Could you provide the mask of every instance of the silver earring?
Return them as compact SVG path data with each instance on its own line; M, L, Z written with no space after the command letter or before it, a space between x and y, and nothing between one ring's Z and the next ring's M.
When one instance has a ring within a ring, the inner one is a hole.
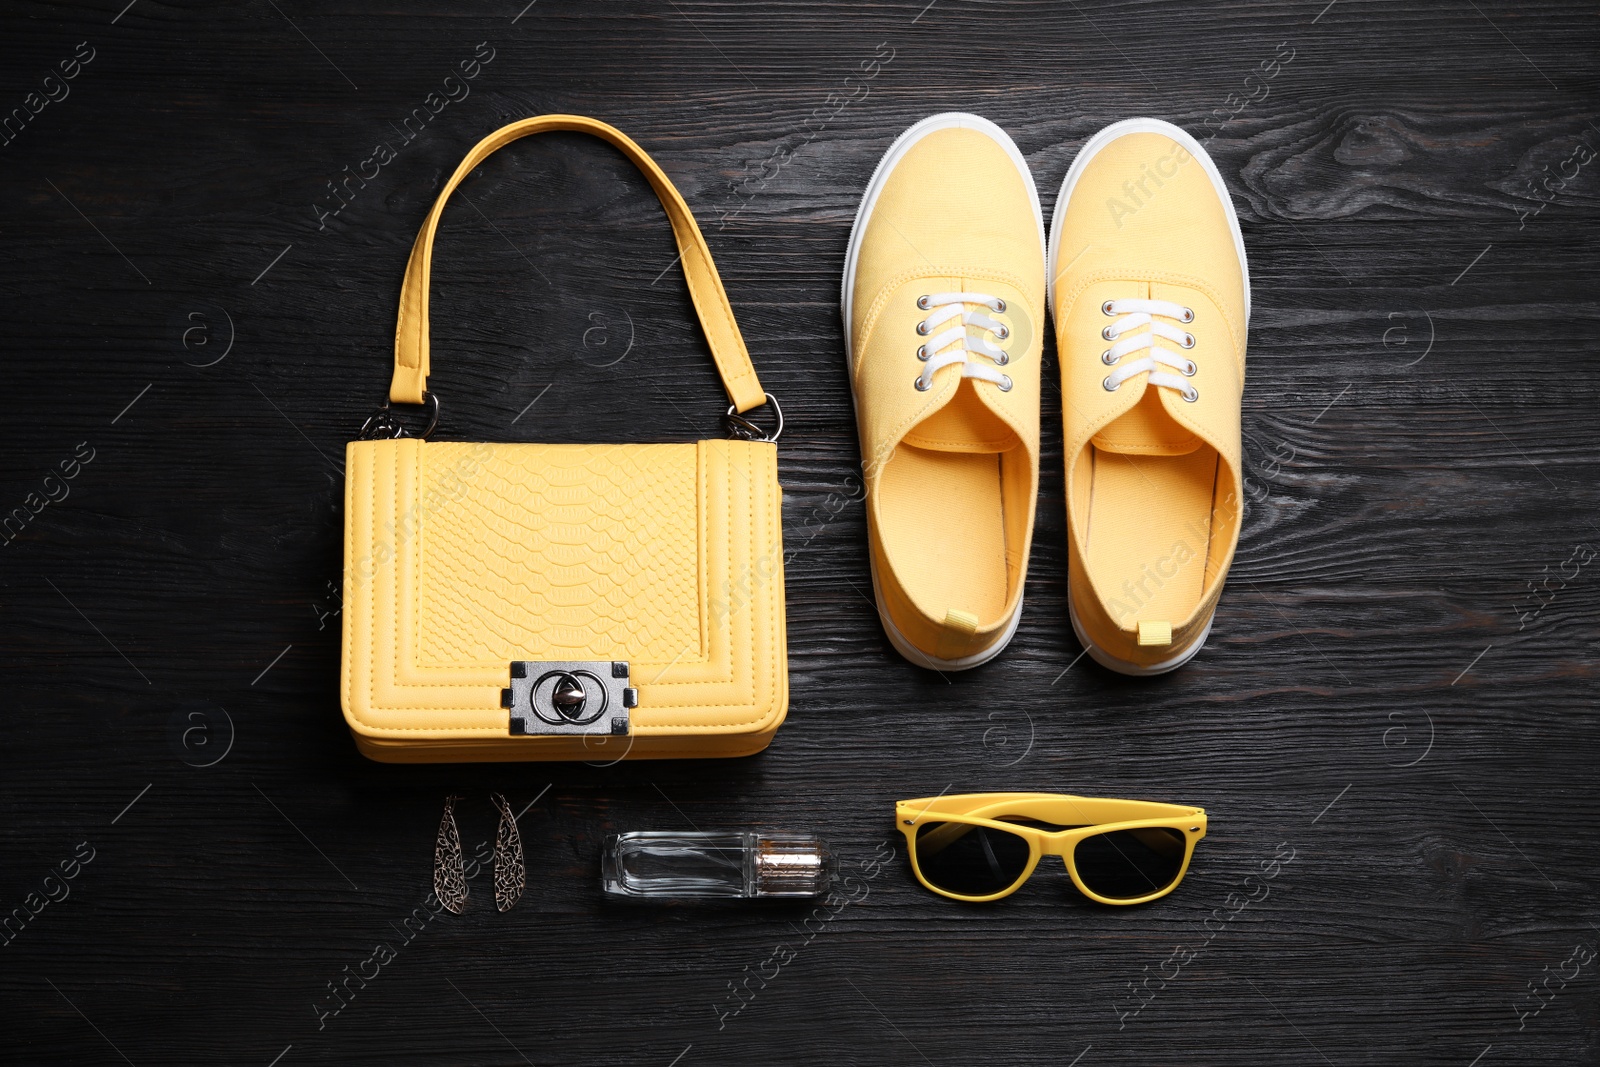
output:
M459 833L453 815L455 796L447 796L436 840L435 852L434 887L435 894L444 908L454 914L461 914L469 892L465 871L464 858Z
M525 888L525 866L522 845L516 819L504 797L497 793L492 795L492 800L501 813L495 844L495 863L494 880L497 908L502 913L510 910L519 900Z

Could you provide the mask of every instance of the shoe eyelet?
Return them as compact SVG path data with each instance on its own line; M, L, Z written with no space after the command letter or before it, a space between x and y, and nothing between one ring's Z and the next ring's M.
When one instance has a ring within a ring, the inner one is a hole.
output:
M1182 347L1186 349L1190 349L1194 348L1196 342L1193 333L1186 333Z
M1011 392L1014 382L1010 376L1003 376L1003 382L999 383L999 387L1002 392Z
M1001 351L993 360L997 366L1003 366L1008 365L1010 361L1008 353Z
M1195 313L1192 308L1185 307L1184 310L1184 316L1181 321L1188 323L1194 321L1195 317Z
M1101 306L1103 314L1109 316L1114 314L1113 307L1114 300L1106 300Z
M917 333L922 336L926 336L930 332L926 320L919 322L916 328Z
M999 325L993 332L995 337L1000 340L1004 340L1010 336L1009 328L1004 325Z
M1113 331L1113 327L1108 325L1100 332L1104 340L1113 341L1116 339L1116 335Z
M926 345L920 345L917 350L916 355L919 361L926 361L929 357L926 347Z
M932 381L925 381L920 374L914 380L914 386L918 392L926 392L932 387Z
M997 313L1005 313L1007 309L1007 302L1002 298L996 298L997 307L995 309Z
M1106 350L1101 356L1102 363L1108 366L1113 366L1120 361L1120 357L1115 357L1110 350Z
M1118 385L1112 383L1111 377L1107 376L1103 381L1103 385L1106 391L1113 392L1118 388Z
M1180 394L1186 402L1193 403L1198 400L1198 391L1192 386Z
M917 298L916 305L920 310L928 310L930 306L929 297L930 296L924 295Z
M1194 361L1190 360L1185 367L1182 372L1185 376L1192 377L1197 371L1197 365Z

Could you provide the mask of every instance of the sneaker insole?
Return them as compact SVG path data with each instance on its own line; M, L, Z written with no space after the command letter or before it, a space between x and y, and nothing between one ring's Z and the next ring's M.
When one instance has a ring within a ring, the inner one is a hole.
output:
M1218 453L1208 445L1179 456L1123 455L1090 446L1092 461L1086 566L1119 627L1130 628L1140 620L1178 623L1192 612L1202 598L1211 531L1211 513L1217 475Z
M972 613L981 627L994 623L1005 608L1008 593L1007 546L1002 506L1000 454L933 451L901 442L883 472L879 486L881 515L893 518L879 524L880 542L900 584L923 612L941 621L951 609Z

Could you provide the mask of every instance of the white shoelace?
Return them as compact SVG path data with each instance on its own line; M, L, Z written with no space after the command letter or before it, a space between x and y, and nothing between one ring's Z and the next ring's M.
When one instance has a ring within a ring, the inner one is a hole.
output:
M918 348L916 356L927 364L913 382L918 391L926 391L932 386L934 373L945 367L962 364L962 377L987 381L1008 392L1014 384L1009 376L973 360L974 355L985 357L998 367L1009 363L1009 355L984 337L967 333L967 326L977 326L1002 341L1010 335L1009 327L981 311L967 309L967 305L980 305L997 314L1006 312L1005 300L975 292L947 292L920 296L916 304L920 309L933 312L916 327L920 335L927 336L949 323L949 328L933 336Z
M1196 373L1197 364L1180 353L1156 344L1158 337L1174 342L1184 349L1193 349L1195 342L1194 335L1162 320L1174 320L1184 323L1193 322L1195 315L1192 309L1169 301L1141 299L1121 299L1104 301L1102 308L1104 315L1116 317L1116 321L1104 328L1102 335L1106 340L1116 342L1101 355L1102 363L1118 368L1104 379L1104 389L1113 391L1130 378L1148 372L1150 384L1176 390L1184 400L1192 403L1198 399L1198 391L1187 379ZM1123 365L1123 357L1140 350L1148 350L1149 355ZM1179 374L1168 374L1162 367L1175 369ZM1132 333L1142 327L1149 327L1142 332Z

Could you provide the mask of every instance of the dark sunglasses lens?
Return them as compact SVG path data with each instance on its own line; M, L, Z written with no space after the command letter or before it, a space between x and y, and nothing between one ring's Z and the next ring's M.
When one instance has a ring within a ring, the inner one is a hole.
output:
M1028 841L1016 834L992 828L963 823L933 821L919 824L915 840L917 866L924 879L934 887L963 896L985 896L1001 892L1017 883L1027 868L1030 852Z
M1187 849L1186 835L1177 828L1154 827L1110 831L1085 838L1078 843L1074 851L1074 865L1083 884L1093 892L1109 899L1129 899L1143 897L1170 887L1179 876Z

